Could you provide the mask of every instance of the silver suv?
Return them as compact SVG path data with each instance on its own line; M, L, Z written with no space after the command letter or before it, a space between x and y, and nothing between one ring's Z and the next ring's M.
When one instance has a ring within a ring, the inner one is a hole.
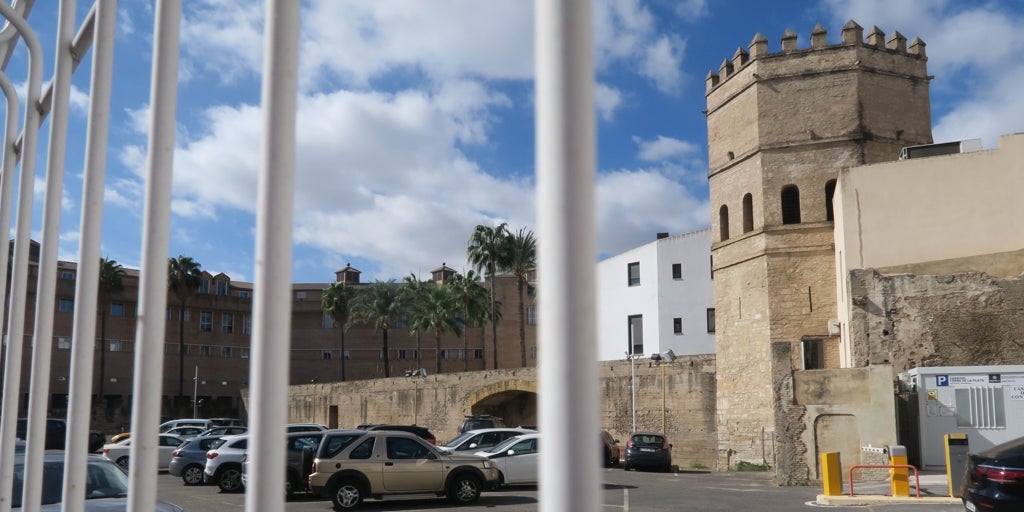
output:
M429 495L446 497L456 505L468 505L477 501L482 491L494 488L498 482L498 473L491 461L480 456L465 454L447 454L415 435L404 431L327 431L320 444L309 479L310 489L316 494L331 499L335 508L341 510L355 509L366 498L379 499L386 495Z

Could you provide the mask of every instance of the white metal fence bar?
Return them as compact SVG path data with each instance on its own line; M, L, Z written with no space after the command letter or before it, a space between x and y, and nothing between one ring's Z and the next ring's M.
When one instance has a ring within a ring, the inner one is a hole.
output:
M291 0L267 0L265 15L264 56L261 104L263 125L261 165L259 181L253 313L252 358L250 365L251 396L249 401L251 426L249 455L252 459L252 483L248 488L245 505L248 512L284 510L285 446L289 365L280 363L289 360L292 293L291 277L294 188L296 160L296 119L300 4Z
M2 176L0 176L0 226L10 226L11 202L13 198L14 174L16 159L14 144L18 131L19 99L13 85L4 73L0 73L0 84L6 100L6 109L5 130L3 144L3 153ZM10 499L12 492L11 486L13 478L12 464L0 462L0 487L7 490L0 490L0 510L10 510L11 506ZM0 461L12 461L14 449L7 450L6 447L12 444L15 434L6 435L7 430L2 431L6 433L0 437L0 453ZM0 268L6 269L9 262L9 250L2 250L0 254ZM7 272L0 272L0 290L6 290L7 282ZM0 291L0 311L4 311L7 296ZM7 352L10 359L10 345L8 345ZM18 344L18 354L20 358L20 344ZM7 385L5 371L5 390ZM5 404L4 409L8 408Z
M162 401L164 346L166 318L170 205L175 139L175 121L181 9L181 0L158 0L155 11L153 65L151 79L150 116L141 267L139 287L139 309L135 349L131 432L129 512L149 512L155 509L157 480L158 432Z
M73 490L86 489L86 469L94 368L96 317L98 293L100 247L112 78L113 51L117 14L117 0L100 0L94 5L90 18L95 17L95 24L88 120L86 142L78 259L80 263L76 277L75 307L73 319L68 416L68 429L66 440L63 504L62 512L84 512L85 494Z
M546 320L538 326L538 343L540 347L538 392L540 429L545 447L540 455L540 510L544 512L591 512L600 509L599 452L595 448L599 433L595 313L595 273L596 251L594 192L595 186L595 142L591 13L590 0L535 0L536 115L536 154L537 176L539 316Z
M42 49L38 39L25 20L6 2L0 1L0 12L19 33L28 48L28 77L26 89L26 105L23 124L23 142L14 247L7 327L7 350L5 364L2 413L0 413L0 495L0 512L9 512L12 501L14 442L20 397L22 350L24 343L25 317L25 305L27 293L28 265L36 154L40 114L37 108L39 102L43 72Z
M59 4L55 51L50 128L48 142L41 238L35 301L35 313L30 380L22 507L27 510L37 510L42 502L43 456L47 431L47 417L53 336L53 322L57 264L68 115L72 65L70 51L75 25L75 0L61 0ZM23 174L22 179L34 179L34 177Z

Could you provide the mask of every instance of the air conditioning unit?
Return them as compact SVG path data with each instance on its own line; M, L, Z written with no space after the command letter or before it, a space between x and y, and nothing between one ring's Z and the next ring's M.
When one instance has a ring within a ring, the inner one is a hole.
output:
M840 322L836 319L829 319L827 326L827 331L829 335L836 335L840 334Z

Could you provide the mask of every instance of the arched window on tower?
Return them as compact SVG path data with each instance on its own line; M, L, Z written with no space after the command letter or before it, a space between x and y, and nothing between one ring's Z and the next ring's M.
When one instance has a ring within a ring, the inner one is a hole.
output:
M729 239L729 219L728 208L725 204L720 207L719 214L720 236L720 241L724 241Z
M742 203L743 211L743 232L746 233L753 230L753 217L752 194L748 193L744 195Z
M781 196L782 220L782 224L799 224L801 220L799 189L796 185L787 185L782 188Z
M834 212L833 201L836 185L836 180L832 179L827 181L825 188L826 212L826 221L834 221Z

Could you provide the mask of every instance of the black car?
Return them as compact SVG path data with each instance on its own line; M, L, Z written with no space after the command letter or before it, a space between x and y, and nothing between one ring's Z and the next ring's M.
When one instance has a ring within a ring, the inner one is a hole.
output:
M65 449L67 426L66 420L58 418L47 418L46 433L44 449L51 450L61 450ZM106 437L102 432L94 430L89 430L89 436L88 449L89 453L96 453L101 450L106 441ZM16 437L21 439L26 440L27 426L28 418L21 418L17 420L16 433Z
M667 440L664 434L658 433L633 433L627 445L624 461L624 470L640 468L652 468L664 471L671 471L671 450L672 446Z
M1000 512L1024 510L1024 437L995 446L976 454L969 454L960 493L967 511L981 511Z
M505 426L501 418L488 415L467 415L464 420L459 430L459 434L462 434L471 430L476 430L488 428L499 428ZM523 427L526 428L532 428L536 431L536 428L530 427Z
M436 437L425 427L414 425L375 425L364 429L370 431L376 431L385 430L409 432L425 440L434 445L436 445Z

